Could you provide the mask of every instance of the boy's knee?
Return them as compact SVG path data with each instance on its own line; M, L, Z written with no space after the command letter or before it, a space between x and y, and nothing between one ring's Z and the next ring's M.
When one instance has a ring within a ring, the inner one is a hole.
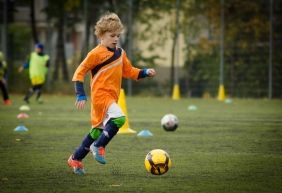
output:
M92 128L89 134L90 134L91 138L95 140L98 139L102 132L102 129L96 128Z
M120 116L122 117L119 117L111 119L111 121L115 124L117 128L121 128L124 124L126 121L126 117L124 116Z

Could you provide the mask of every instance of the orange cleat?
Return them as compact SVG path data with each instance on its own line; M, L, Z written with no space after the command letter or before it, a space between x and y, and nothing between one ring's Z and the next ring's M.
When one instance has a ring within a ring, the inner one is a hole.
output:
M13 102L9 99L5 99L7 100L4 100L4 105L11 105L12 103Z
M67 162L69 167L73 168L73 172L76 174L81 175L85 174L84 168L82 162L77 160L75 160L73 159L73 155L71 155L68 160Z

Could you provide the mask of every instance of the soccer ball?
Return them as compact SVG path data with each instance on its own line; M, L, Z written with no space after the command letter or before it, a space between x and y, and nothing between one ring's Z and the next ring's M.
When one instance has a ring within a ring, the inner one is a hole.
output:
M168 154L168 153L163 150L159 149L154 149L147 154L145 158L145 167L148 172L154 175L161 175L167 172L171 166L171 160Z
M177 129L178 125L179 122L177 117L173 114L166 114L161 120L161 124L164 130L169 131L175 131Z

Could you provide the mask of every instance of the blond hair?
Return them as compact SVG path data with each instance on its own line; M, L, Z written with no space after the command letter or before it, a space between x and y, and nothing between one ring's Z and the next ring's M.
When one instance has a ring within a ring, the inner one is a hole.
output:
M113 13L107 13L101 17L97 22L95 26L95 35L99 38L104 34L107 32L113 32L122 33L124 27L120 19L117 14Z

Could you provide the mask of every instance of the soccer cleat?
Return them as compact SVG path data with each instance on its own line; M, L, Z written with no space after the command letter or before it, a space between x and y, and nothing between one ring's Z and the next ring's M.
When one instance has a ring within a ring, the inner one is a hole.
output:
M68 160L67 162L68 162L69 167L73 168L73 172L76 174L80 175L84 175L85 173L84 168L82 162L77 160L73 160L73 155L71 155Z
M90 147L91 153L92 151L93 156L95 159L97 161L102 164L106 164L105 155L105 148L103 147L95 147L94 144L94 142Z
M12 104L11 100L10 99L6 99L5 101L4 99L4 105L8 105L7 106Z

